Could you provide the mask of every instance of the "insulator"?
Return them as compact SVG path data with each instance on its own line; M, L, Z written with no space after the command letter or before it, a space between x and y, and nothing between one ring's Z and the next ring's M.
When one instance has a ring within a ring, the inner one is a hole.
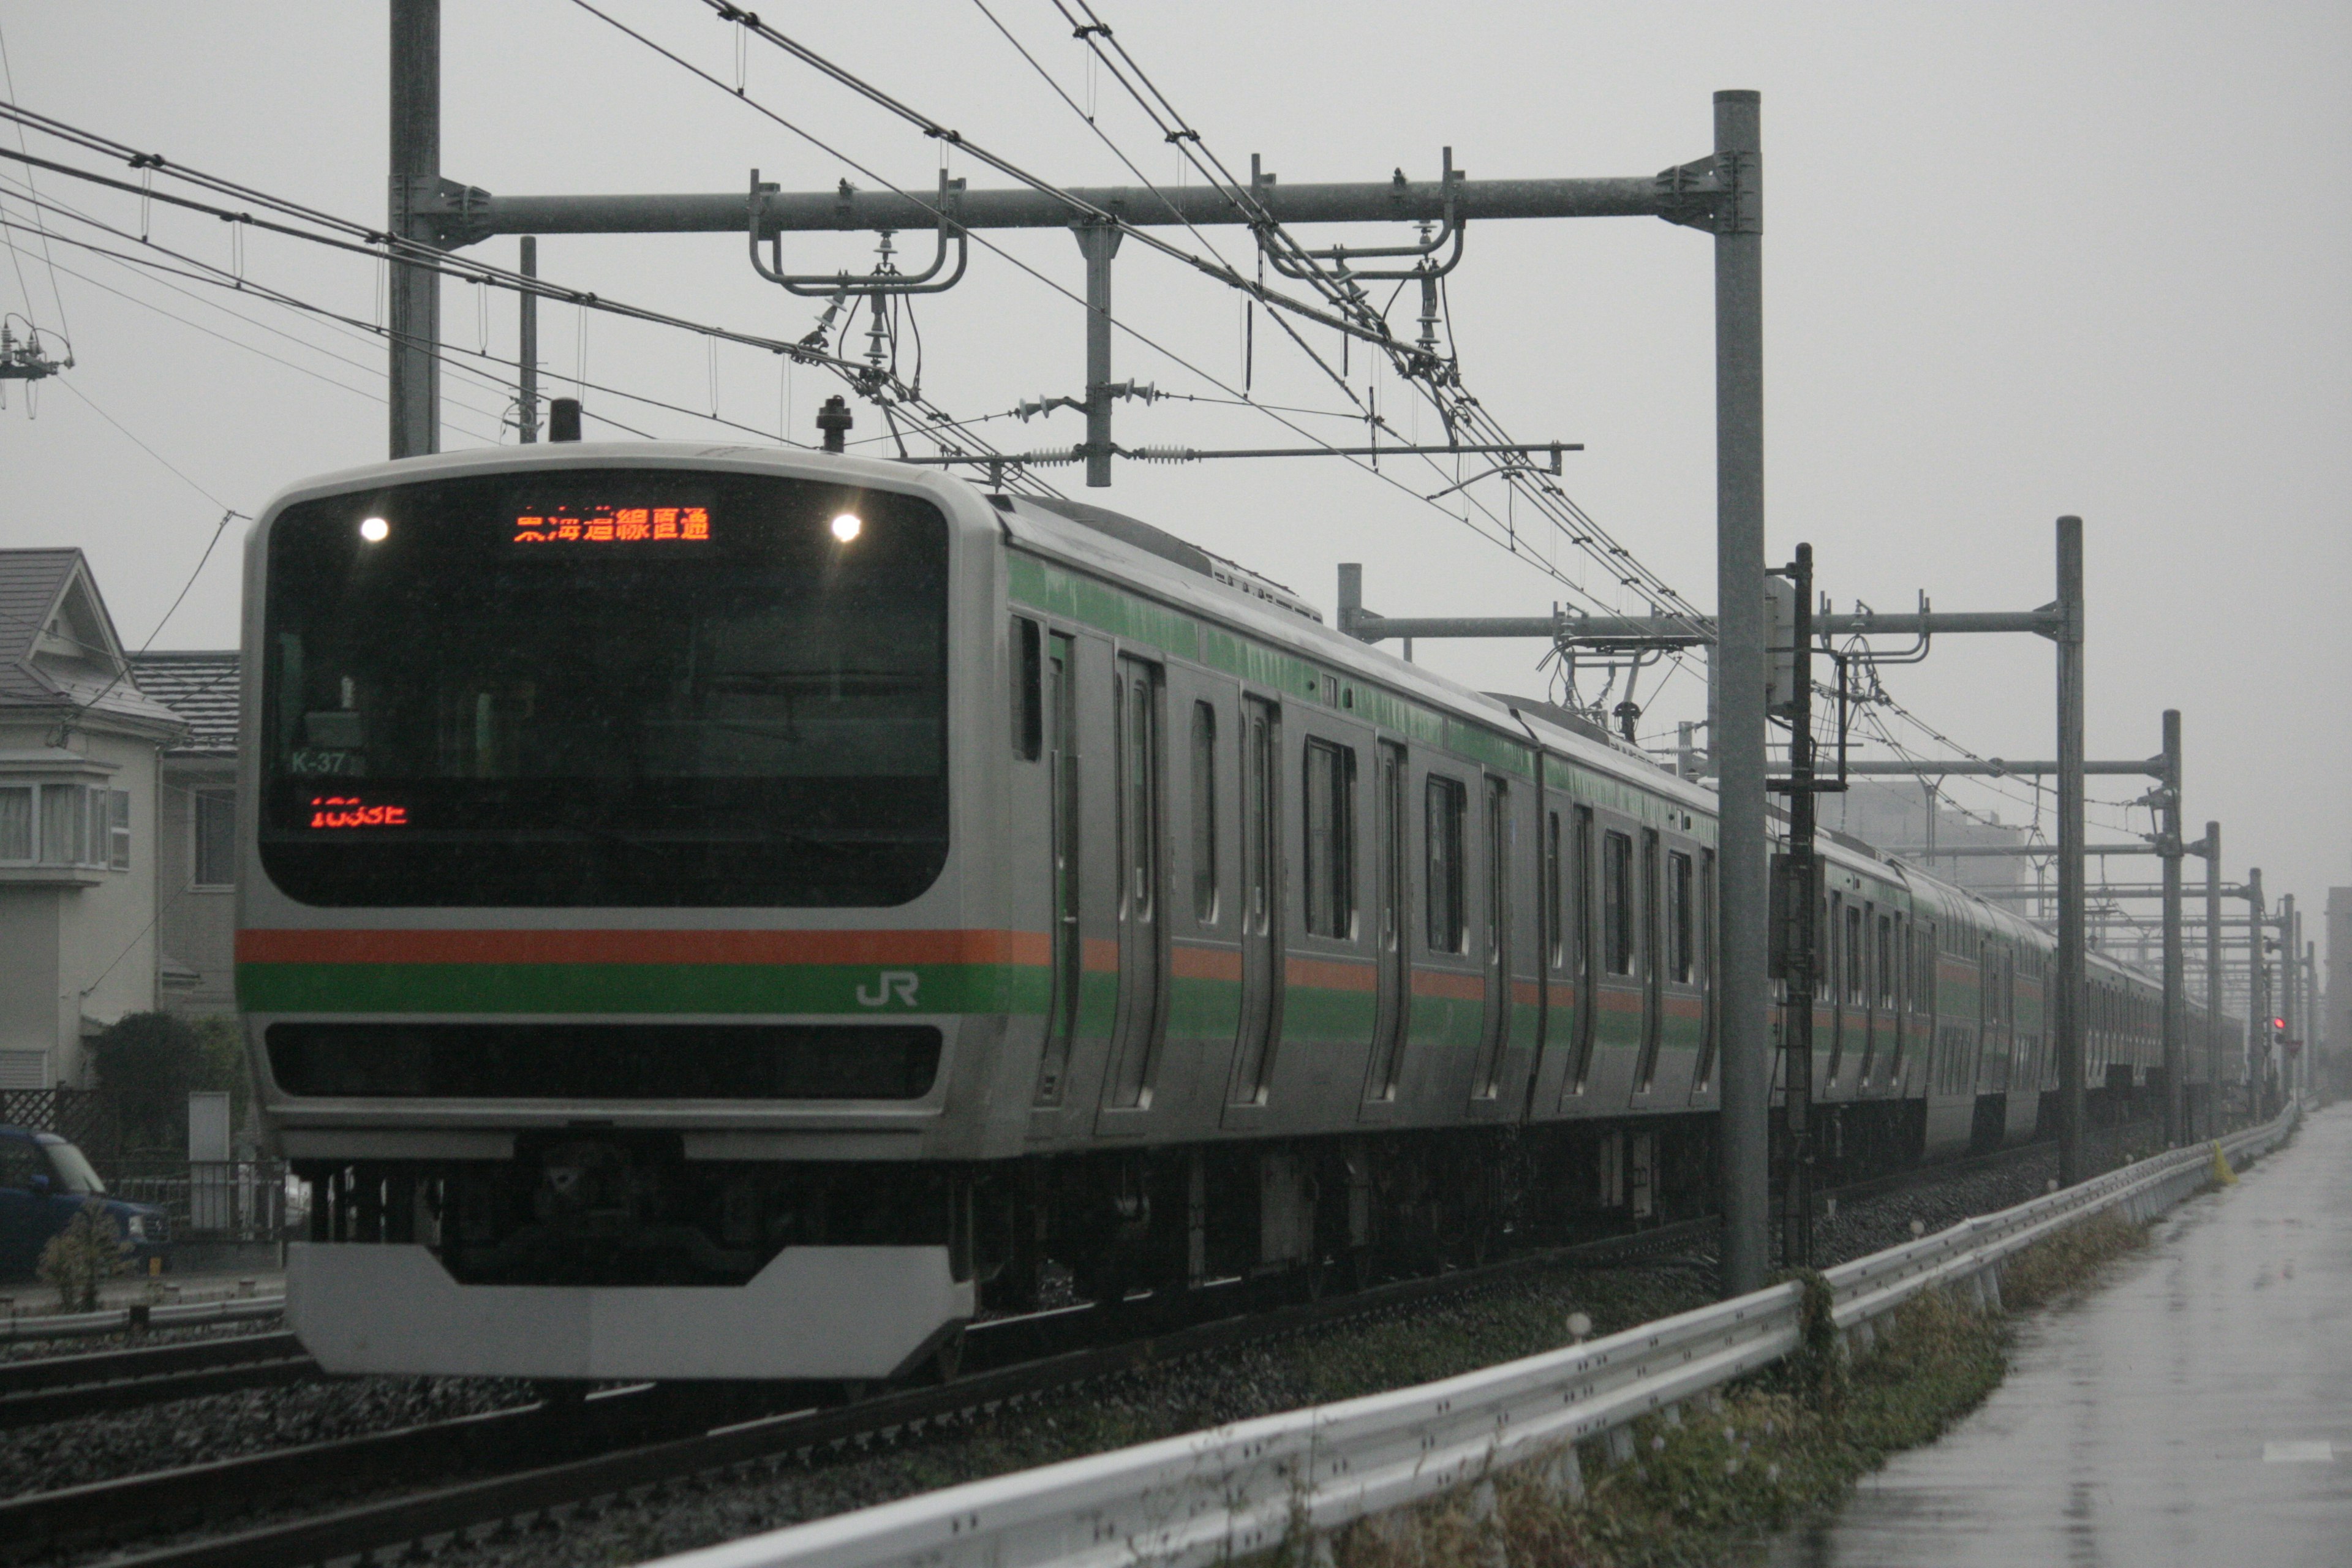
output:
M1196 449L1168 447L1146 447L1129 451L1129 457L1149 463L1182 463L1199 460Z

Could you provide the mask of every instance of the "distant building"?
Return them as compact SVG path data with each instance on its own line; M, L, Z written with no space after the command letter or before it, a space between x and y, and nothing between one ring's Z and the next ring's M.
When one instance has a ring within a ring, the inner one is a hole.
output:
M1896 850L1945 880L1977 890L2007 890L2034 888L2034 859L2020 855L1928 855L1930 846L1938 850L2020 847L2030 841L2026 830L1957 811L1938 794L1932 812L1926 784L1917 782L1893 783L1865 777L1853 779L1847 791L1822 797L1821 824L1884 849ZM2029 917L2037 911L2030 901L2004 900ZM2048 881L2054 899L2054 868Z
M142 691L81 551L68 549L0 551L0 1089L86 1087L89 1079L83 1042L124 1014L156 1007L159 819L164 751L181 742L189 729L173 710Z
M236 798L240 657L230 652L153 652L132 656L132 673L142 692L171 709L188 726L185 734L163 752L159 839L155 857L160 906L155 919L160 1005L168 1011L193 1013L234 1013Z

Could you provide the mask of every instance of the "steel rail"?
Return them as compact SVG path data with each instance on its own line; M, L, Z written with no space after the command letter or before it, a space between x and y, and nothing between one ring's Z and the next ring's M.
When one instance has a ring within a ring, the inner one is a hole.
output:
M282 1316L286 1299L282 1295L231 1298L215 1301L152 1306L142 1303L76 1314L0 1314L0 1342L94 1336L129 1331L138 1328L156 1329L187 1327Z
M210 1524L307 1494L324 1500L377 1487L445 1475L526 1468L604 1444L642 1442L653 1429L674 1436L685 1419L770 1413L774 1404L754 1405L762 1391L752 1389L731 1410L717 1411L696 1385L640 1384L592 1392L581 1400L551 1399L396 1429L244 1455L20 1496L0 1502L0 1562L16 1562Z
M467 1482L111 1559L111 1568L289 1568L429 1541L706 1473L782 1459L986 1412L1147 1366L1272 1342L1354 1320L1370 1320L1561 1268L1606 1266L1703 1245L1717 1227L1711 1216L1617 1237L1528 1253L1480 1268L1406 1279L1268 1311L1232 1315L1111 1345L1068 1350L977 1371L945 1384L897 1391L831 1409L803 1410L616 1451L481 1478L482 1465L530 1464L535 1458L483 1439ZM0 1542L18 1529L45 1531L51 1541L124 1535L138 1527L109 1525L107 1518L222 1516L253 1497L341 1473L340 1489L350 1490L352 1468L383 1457L403 1466L467 1423L490 1438L518 1429L520 1415L509 1413L265 1455L26 1498L0 1507ZM1062 1311L972 1325L972 1339L1003 1341L1002 1354L1021 1355L1026 1340L1059 1321L1084 1333L1098 1320L1093 1311Z
M948 1489L666 1559L664 1568L1122 1568L1142 1560L1162 1568L1194 1568L1280 1548L1483 1479L1499 1467L1518 1465L1566 1493L1581 1488L1576 1443L1617 1435L1637 1418L1667 1411L1783 1357L1801 1340L1802 1288L1793 1280L1597 1341L1419 1386L1251 1421ZM2198 1145L2160 1155L2078 1185L1826 1271L1835 1322L1852 1343L1871 1335L1873 1321L1928 1289L1966 1289L1996 1302L2000 1261L2063 1227L2115 1209L2145 1220L2194 1192L2210 1177L2211 1153ZM2300 1106L2292 1102L2277 1120L2220 1142L2242 1160L2265 1152L2291 1132Z
M576 1468L541 1466L542 1475L517 1475L548 1455L542 1404L87 1485L0 1503L0 1563L54 1553L56 1546L151 1538L167 1529L220 1521L298 1491L341 1493L415 1480L434 1473L497 1471L521 1485L467 1489L427 1507L428 1519L472 1518L425 1534L449 1534L512 1516L579 1503ZM1529 1251L1483 1269L1396 1283L1377 1301L1370 1291L1332 1300L1258 1330L1274 1339L1359 1316L1379 1317L1423 1300L1492 1287L1526 1273L1564 1267L1608 1268L1690 1256L1712 1247L1720 1229L1717 1216L1709 1215L1566 1247ZM938 1413L941 1394L964 1409L1025 1397L1122 1369L1117 1364L1087 1370L1075 1363L1028 1394L989 1397L975 1381L916 1392L918 1409L895 1395L820 1414L830 1426L763 1437L768 1449L857 1440L877 1431L953 1418ZM2039 1151L2036 1144L1843 1184L1828 1194L1856 1201L2018 1163ZM400 1531L417 1514L395 1502L387 1509L362 1507L328 1526L323 1539L343 1542L345 1551L379 1550L414 1538ZM1018 1374L1023 1343L1055 1321L1085 1321L1067 1310L975 1325L977 1337L1004 1339L1002 1348L982 1352ZM1168 1334L1140 1342L1135 1365L1251 1342L1253 1319L1233 1318L1196 1326L1192 1332L1240 1329L1241 1337L1225 1345L1187 1345ZM604 1400L652 1394L651 1384L602 1393L566 1409L599 1416L607 1437L625 1416ZM297 1521L245 1531L240 1549L268 1553L291 1531L312 1542L322 1537ZM625 1470L665 1480L664 1466L684 1462L707 1470L689 1437L662 1460ZM134 1560L152 1563L204 1563L202 1542ZM291 1556L257 1559L297 1563L307 1560L299 1547ZM574 1429L573 1447L593 1443ZM1119 1355L1115 1347L1081 1355Z
M318 1366L289 1331L195 1342L27 1360L0 1364L0 1430L230 1390L279 1384L320 1375Z

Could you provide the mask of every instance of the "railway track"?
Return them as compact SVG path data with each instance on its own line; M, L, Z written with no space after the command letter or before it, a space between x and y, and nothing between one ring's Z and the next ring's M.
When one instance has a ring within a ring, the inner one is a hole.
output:
M727 1474L775 1467L917 1433L1156 1363L1246 1348L1359 1320L1371 1320L1561 1268L1641 1264L1710 1253L1719 1224L1710 1215L1583 1244L1530 1251L1480 1268L1399 1281L1317 1301L1213 1318L1137 1336L1132 1327L1150 1315L1147 1298L1110 1313L1087 1306L975 1324L966 1332L960 1373L945 1382L820 1406L815 1389L744 1385L635 1385L502 1411L23 1497L0 1504L0 1563L23 1562L190 1530L230 1530L109 1560L109 1568L287 1568L441 1543ZM1846 1185L1823 1193L1851 1203L2031 1160L2032 1145ZM310 1508L299 1517L235 1525L292 1501Z
M27 1359L0 1363L0 1431L104 1411L123 1409L202 1394L286 1384L322 1375L290 1331L280 1331L156 1346Z
M288 1568L449 1538L720 1472L788 1462L842 1447L888 1440L1152 1364L1268 1342L1357 1320L1371 1320L1567 1266L1601 1266L1689 1249L1712 1238L1711 1218L1507 1259L1482 1268L1380 1285L1344 1296L1196 1322L1108 1344L1085 1342L1117 1331L1118 1318L1149 1316L1148 1299L1128 1302L1118 1313L1084 1307L974 1324L966 1333L960 1375L938 1385L897 1390L828 1407L812 1405L812 1390L642 1384L505 1411L20 1497L0 1504L0 1562L24 1562L229 1522L297 1500L356 1502L108 1560L110 1568ZM385 1498L366 1496L455 1475L470 1478Z

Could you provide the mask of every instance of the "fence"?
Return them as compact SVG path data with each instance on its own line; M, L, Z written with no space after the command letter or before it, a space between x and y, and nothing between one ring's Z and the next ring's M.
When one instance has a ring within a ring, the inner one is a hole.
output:
M283 1161L261 1160L215 1162L129 1159L114 1162L109 1183L110 1194L127 1201L156 1205L167 1212L173 1241L274 1242L288 1237L288 1168Z
M1440 1382L1242 1423L942 1490L667 1559L667 1568L1192 1568L1248 1555L1433 1497L1514 1464L1547 1465L1563 1487L1579 1487L1575 1443L1594 1437L1621 1442L1626 1426L1774 1362L1799 1345L1801 1288L1790 1282L1606 1338ZM2149 1218L2194 1192L2210 1176L2211 1149L2202 1146L2169 1152L2066 1190L1827 1271L1837 1326L1853 1337L1870 1334L1872 1321L1927 1289L1960 1289L1996 1300L2000 1260L2060 1228L2111 1208ZM2291 1132L2299 1108L2292 1104L2277 1120L2221 1141L2241 1161L2267 1151Z
M78 1146L90 1160L101 1162L110 1159L120 1149L121 1120L116 1098L103 1090L52 1088L0 1089L0 1124L57 1133Z

